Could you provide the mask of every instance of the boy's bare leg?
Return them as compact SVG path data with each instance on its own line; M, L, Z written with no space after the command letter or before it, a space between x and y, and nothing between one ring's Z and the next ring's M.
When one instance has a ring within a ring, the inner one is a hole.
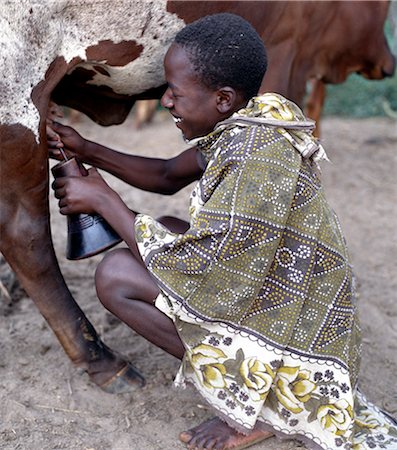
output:
M118 249L109 252L98 266L95 277L97 293L98 297L105 307L139 334L158 347L178 358L182 359L184 352L184 348L172 320L154 306L154 301L159 294L159 290L152 277L144 266L132 254L129 249Z
M172 320L154 306L154 301L159 293L159 289L146 268L142 265L142 261L138 261L128 249L117 249L107 254L102 262L98 266L96 274L96 284L98 297L107 309L118 317L139 334L158 347L178 358L182 359L184 352L184 347ZM189 449L218 450L235 450L245 448L271 436L271 433L255 429L248 435L240 434L219 419L214 418L186 432L181 433L180 440L186 444Z

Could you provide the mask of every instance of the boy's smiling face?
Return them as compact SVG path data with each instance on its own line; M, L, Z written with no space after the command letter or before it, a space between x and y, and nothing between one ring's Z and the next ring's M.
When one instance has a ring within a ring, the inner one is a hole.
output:
M203 84L195 73L194 68L189 59L189 55L184 48L174 43L168 51L164 60L165 75L168 87L161 100L162 106L168 109L173 116L177 126L182 132L185 139L190 140L194 138L204 136L213 131L215 125L220 121L230 116L234 111L231 110L236 98L236 93L230 88L225 89L234 92L234 98L225 98L230 97L228 93L223 93L222 89L216 90L212 90Z

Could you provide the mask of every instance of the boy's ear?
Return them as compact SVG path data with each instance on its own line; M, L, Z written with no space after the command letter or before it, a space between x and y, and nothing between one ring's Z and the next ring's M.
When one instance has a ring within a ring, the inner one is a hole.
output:
M237 102L238 95L236 91L232 88L228 86L217 89L217 108L220 114L226 114L234 110L235 106Z

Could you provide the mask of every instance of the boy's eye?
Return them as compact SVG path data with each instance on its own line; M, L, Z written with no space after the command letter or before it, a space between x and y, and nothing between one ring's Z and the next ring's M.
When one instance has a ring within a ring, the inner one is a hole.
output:
M182 97L181 96L181 94L174 91L174 87L169 85L168 84L168 89L171 97L175 99L176 98Z

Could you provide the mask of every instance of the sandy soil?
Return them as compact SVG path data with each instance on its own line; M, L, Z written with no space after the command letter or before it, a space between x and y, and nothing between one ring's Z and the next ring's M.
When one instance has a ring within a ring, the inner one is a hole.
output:
M106 312L96 299L92 275L101 256L78 262L66 261L65 256L66 219L60 215L53 197L51 203L54 241L64 276L73 294L107 344L129 357L148 379L146 387L137 392L115 396L104 393L72 366L51 331L30 300L26 298L0 310L0 449L159 450L184 449L177 439L179 432L212 415L193 390L177 391L172 387L172 379L178 368L178 361L148 343ZM323 165L323 178L330 201L340 218L350 248L358 283L364 344L360 386L372 402L397 414L397 390L395 385L397 369L396 244L396 162L397 124L387 119L350 120L329 117L323 124L323 140L332 163ZM84 136L116 148L138 154L168 157L185 148L178 131L166 115L159 114L152 125L139 132L134 131L131 118L121 127L101 128L84 119L76 126ZM187 217L187 201L190 187L173 197L164 198L131 188L111 177L106 177L132 208L156 215L167 213ZM304 448L294 441L280 442L273 438L251 449L287 450Z

